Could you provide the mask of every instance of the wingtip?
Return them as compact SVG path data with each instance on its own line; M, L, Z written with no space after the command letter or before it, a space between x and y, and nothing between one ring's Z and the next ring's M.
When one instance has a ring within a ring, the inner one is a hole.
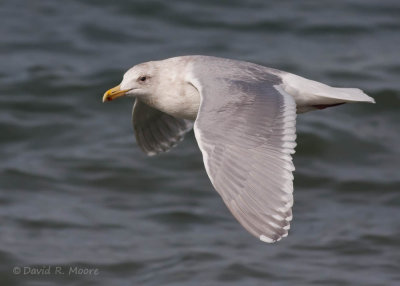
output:
M277 241L275 240L274 240L264 235L260 235L259 238L261 241L268 243L273 243Z

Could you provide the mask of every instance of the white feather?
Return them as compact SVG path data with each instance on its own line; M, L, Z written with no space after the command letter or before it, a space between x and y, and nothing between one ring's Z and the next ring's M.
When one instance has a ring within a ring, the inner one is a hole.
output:
M325 84L304 78L290 73L281 72L278 74L282 79L281 88L293 97L296 103L299 112L303 112L313 110L312 106L319 105L330 105L348 102L364 102L375 103L374 99L366 94L362 90L355 88L338 88L329 86Z

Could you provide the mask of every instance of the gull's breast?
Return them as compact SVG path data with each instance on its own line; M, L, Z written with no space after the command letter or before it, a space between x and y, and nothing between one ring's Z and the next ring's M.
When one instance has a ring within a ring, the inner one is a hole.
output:
M170 115L175 117L190 120L194 120L196 119L200 104L200 95L198 91L194 86L189 83L185 82L180 82L179 84L169 85L162 85L154 95L148 98L143 99L144 102L152 107L157 109Z

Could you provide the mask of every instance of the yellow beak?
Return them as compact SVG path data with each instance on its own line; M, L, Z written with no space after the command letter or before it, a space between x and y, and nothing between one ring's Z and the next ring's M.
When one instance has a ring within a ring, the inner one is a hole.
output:
M129 90L130 89L125 90L121 90L120 87L120 85L119 85L115 87L110 89L105 92L103 97L102 102L109 101L113 100L114 99L125 95Z

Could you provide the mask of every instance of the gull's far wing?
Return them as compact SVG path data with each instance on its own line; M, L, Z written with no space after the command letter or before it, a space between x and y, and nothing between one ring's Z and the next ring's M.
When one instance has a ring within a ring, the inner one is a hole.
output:
M292 97L279 88L281 81L279 77L268 72L265 67L227 60L217 64L207 63L207 68L203 68L204 63L199 63L193 67L190 81L198 90L201 96L201 104L194 127L195 136L202 152L206 171L213 185L237 220L252 234L266 242L274 242L287 235L292 217L293 194L293 172L294 168L291 155L296 145L295 138L296 105Z
M148 155L154 155L163 152L165 152L177 145L178 142L183 140L184 134L191 130L193 125L191 121L183 119L179 119L155 109L136 99L133 109L132 116L132 122L135 134L136 140L141 149Z

